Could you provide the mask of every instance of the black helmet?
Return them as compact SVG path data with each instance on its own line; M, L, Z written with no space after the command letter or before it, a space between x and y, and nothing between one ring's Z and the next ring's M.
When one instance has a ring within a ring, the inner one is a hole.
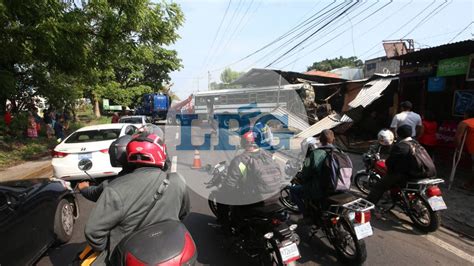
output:
M127 154L126 149L127 145L133 137L129 135L125 135L113 141L109 148L109 152L110 162L112 167L123 167L127 165Z

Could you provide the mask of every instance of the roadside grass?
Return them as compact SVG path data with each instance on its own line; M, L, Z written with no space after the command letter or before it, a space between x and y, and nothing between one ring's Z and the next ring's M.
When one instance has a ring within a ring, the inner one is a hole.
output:
M36 160L49 155L56 145L58 144L56 138L47 139L43 127L39 137L35 139L31 139L21 134L21 131L16 132L16 134L10 135L5 134L6 129L0 131L0 170L17 165L30 160ZM69 134L85 126L110 123L111 118L105 115L97 119L93 114L91 110L87 110L82 112L78 112L78 121L70 123L66 134Z

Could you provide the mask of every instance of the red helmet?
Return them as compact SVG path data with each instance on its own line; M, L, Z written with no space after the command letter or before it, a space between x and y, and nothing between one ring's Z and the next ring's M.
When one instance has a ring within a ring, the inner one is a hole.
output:
M252 128L250 127L246 127L246 128L242 130L241 143L240 143L242 147L248 147L254 145L255 145L255 141L256 135Z
M166 146L160 137L154 134L149 134L145 133L145 134L138 135L129 142L127 146L127 157L128 163L132 164L136 164L144 166L154 166L162 168L164 167L167 159L166 152Z

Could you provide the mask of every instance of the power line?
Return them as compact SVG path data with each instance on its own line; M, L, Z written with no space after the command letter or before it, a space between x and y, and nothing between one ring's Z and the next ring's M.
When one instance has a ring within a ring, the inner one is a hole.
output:
M229 10L230 6L232 2L232 0L229 0L228 4L226 8L223 16L220 22L217 30L214 36L212 43L210 47L203 63L203 66L207 64L207 61L213 48L219 33L220 33L221 28Z
M445 0L445 2L438 6L429 13L420 21L407 33L400 39L403 39L418 28L418 27L422 25L427 21L437 14L449 5L452 1L448 3L448 0ZM439 10L436 12L434 11ZM439 9L440 8L442 9Z
M219 41L217 47L216 45L215 53L211 55L211 60L209 61L213 62L214 61L216 56L221 49L224 39L225 41L226 33L230 31L229 30L230 28L233 23L235 16L238 12L240 9L242 2L242 0L239 0L239 1L236 8L235 8L229 21L226 26L223 34Z
M404 24L401 26L396 30L390 34L385 37L384 39L386 39L392 36L396 33L400 31L402 29L407 25L412 22L412 21L423 13L433 5L436 1L437 0L432 0L434 1L430 3L424 8L409 20ZM376 44L361 54L360 56L362 56L374 50L379 44L380 43L376 43Z
M356 26L377 13L389 5L394 1L390 0L390 1L373 11L362 19L356 22L354 26ZM332 38L315 48L306 54L307 55L312 53L328 43L337 38L341 36L342 33L346 32L352 28L352 21L351 23L351 27L344 30L338 33ZM283 67L284 68L300 60L303 57L298 57L298 58L292 61ZM290 57L298 53L303 50L308 46L301 48L297 53L296 53L290 56ZM357 17L364 12L361 12L356 15L353 16L352 19ZM334 29L332 30L335 30L339 28L345 24L341 24L343 25L340 25ZM310 45L316 42L317 41L310 43ZM373 4L371 7L374 6Z
M298 30L306 27L306 29L304 29L300 32L298 33L290 39L285 42L267 53L255 61L252 65L252 66L257 64L257 63L262 61L266 58L277 53L283 49L281 48L283 48L296 41L303 36L312 29L322 23L336 14L340 11L346 6L349 4L347 4L342 3L338 5L325 12L318 17L320 18L318 21L314 22L317 19L313 19L309 22L304 25L301 26ZM324 16L330 12L333 12L327 16ZM311 25L307 25L312 22L313 22ZM336 10L334 12L334 9L338 9Z
M471 21L468 25L455 35L448 43L451 43L453 41L461 34L467 29L470 28L468 27L474 23L474 21Z
M254 0L251 0L250 4L247 7L247 8L244 13L240 18L239 23L238 21L237 25L234 30L231 34L227 41L223 47L220 53L219 52L219 56L222 51L226 51L225 50L233 39L237 31L240 27L242 24L243 20L247 15L249 11L253 4Z
M328 4L325 6L319 11L309 18L295 26L283 34L258 49L243 57L223 67L212 70L210 72L214 72L225 68L230 66L241 62L257 54L276 43L281 40L285 38L295 31L295 29L299 27L305 23L309 20L314 16L315 16L330 6L337 2L337 0L333 0L333 2Z
M318 29L304 39L294 46L281 55L276 59L266 66L265 68L267 68L271 66L276 62L298 47L315 35L330 24L336 20L352 8L360 2L359 0L356 0L354 4L351 5L339 14L332 20L328 22Z

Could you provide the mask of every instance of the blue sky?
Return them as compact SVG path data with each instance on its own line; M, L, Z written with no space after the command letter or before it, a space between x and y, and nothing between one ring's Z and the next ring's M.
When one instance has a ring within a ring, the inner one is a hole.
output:
M231 0L227 15L215 39L219 26L229 2L228 0L174 0L181 6L186 18L184 25L179 30L181 39L170 47L177 50L184 66L181 70L171 74L173 85L172 90L182 99L193 92L207 90L208 70L212 81L220 82L219 75L224 67L241 59L274 40L317 12L321 11L314 22L321 21L318 25L308 28L308 33L300 38L287 38L243 61L229 66L232 70L246 71L253 67L263 68L327 22L322 13L340 4L344 4L344 0L323 0L319 1L299 0ZM472 0L394 0L389 4L389 0L362 0L349 11L317 33L310 39L269 68L304 72L315 61L342 56L356 56L364 60L384 55L381 40L407 38L415 40L415 48L424 48L474 38L474 5ZM295 41L276 49L287 40ZM384 4L388 5L378 11Z

